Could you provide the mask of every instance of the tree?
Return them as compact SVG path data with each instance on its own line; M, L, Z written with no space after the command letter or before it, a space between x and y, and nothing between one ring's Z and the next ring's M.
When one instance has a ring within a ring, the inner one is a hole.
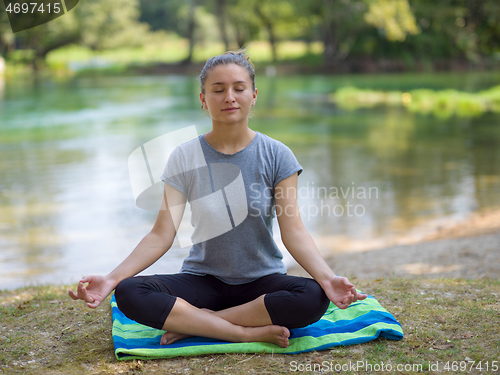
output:
M181 64L191 64L192 60L195 43L196 43L195 38L196 16L196 6L197 8L196 0L185 0L188 4L187 15L185 18L186 24L185 31L184 35L188 38L189 44L188 56L186 58Z
M409 5L408 0L365 0L368 6L368 11L365 13L364 18L367 23L372 25L381 30L383 30L386 37L389 41L404 41L407 34L417 35L420 31Z
M126 46L137 46L143 44L148 35L149 27L147 24L139 22L139 5L138 0L87 0L74 9L80 28L80 35L82 44L89 47L94 50L101 50Z
M7 56L8 52L13 48L14 39L14 35L12 32L7 13L5 10L3 2L0 2L0 56Z
M164 30L174 32L178 34L183 34L182 25L182 19L179 17L181 8L185 7L185 2L176 0L139 0L139 6L140 14L139 21L144 22L149 24L152 30Z
M324 26L324 58L326 64L333 64L346 57L358 37L367 33L367 25L374 26L381 31L385 38L390 41L403 41L407 34L417 34L419 30L407 0L323 0Z
M82 2L73 10L63 16L42 25L16 33L15 38L21 48L33 50L34 54L32 64L36 73L48 53L53 50L72 43L79 43L94 50L100 50L125 46L139 45L145 41L149 31L149 26L138 22L139 13L137 0L109 0L105 1L95 0L88 0Z
M35 72L38 72L46 56L50 51L71 43L77 43L80 39L80 32L74 11L46 23L33 28L22 31L15 34L15 38L17 42L22 48L34 51L31 63Z
M239 48L244 48L245 44L251 40L255 40L258 36L260 31L261 25L252 8L253 0L215 0L215 4L207 7L207 11L212 11L216 17L221 37L226 50L231 49L231 44L236 43Z
M226 51L230 49L229 46L229 40L227 32L227 26L225 10L226 6L226 0L215 0L215 14L220 32L222 40L225 46Z
M339 0L323 0L322 15L323 13L323 34L324 50L323 57L326 65L333 65L339 61L343 60L349 53L351 46L360 32L359 28L364 26L362 17L366 10L366 6L362 1Z
M294 6L294 3L288 0L276 0L272 1L258 0L253 0L253 9L263 28L266 30L271 47L273 62L277 61L278 57L277 50L277 42L280 40L290 40L298 35L294 32L296 29L296 14ZM249 1L247 3L249 7L252 2Z
M412 0L412 6L415 17L420 25L421 33L415 36L409 36L398 52L405 51L421 58L430 60L465 61L472 63L480 63L487 60L492 60L495 53L500 52L500 4L494 0L441 0L437 2L430 0Z

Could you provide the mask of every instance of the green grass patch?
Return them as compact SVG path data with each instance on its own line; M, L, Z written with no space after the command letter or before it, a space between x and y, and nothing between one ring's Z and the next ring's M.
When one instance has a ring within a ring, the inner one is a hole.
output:
M125 47L100 51L94 51L88 48L76 44L65 46L50 52L45 59L42 75L49 75L59 77L65 77L75 75L122 75L133 73L134 69L154 66L160 64L178 64L187 58L189 50L188 40L170 34L166 36L154 38L143 46L139 47ZM322 61L323 44L316 42L309 45L301 41L285 41L277 44L278 64L285 63L293 63L301 65L319 65ZM6 77L14 79L32 73L30 65L33 54L32 50L19 50L11 53L7 62ZM260 68L272 63L271 45L266 41L255 41L248 44L247 50L252 61ZM214 42L196 45L192 58L192 62L197 65L202 64L209 58L224 52L224 44Z
M499 366L500 340L500 301L500 282L496 280L422 279L405 279L355 280L357 287L375 297L402 325L405 337L402 341L376 340L369 343L298 355L229 354L145 361L130 361L120 362L115 359L111 333L111 310L108 300L94 311L67 297L67 286L40 286L0 292L0 372L32 374L72 374L91 373L108 374L165 373L216 374L220 373L241 374L275 374L297 372L308 374L321 372L364 373L392 366L390 373L415 374L427 371L434 373L492 373L492 366Z

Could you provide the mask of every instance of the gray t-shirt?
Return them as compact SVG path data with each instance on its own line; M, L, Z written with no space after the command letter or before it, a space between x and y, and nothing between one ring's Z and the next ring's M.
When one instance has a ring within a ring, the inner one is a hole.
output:
M282 143L256 131L254 139L247 147L234 154L224 154L214 149L202 135L177 147L170 156L161 179L166 183L185 194L191 207L191 223L195 229L191 238L193 243L189 256L185 259L180 272L201 275L210 274L229 284L247 283L263 276L275 273L286 273L283 257L273 238L272 222L275 215L274 198L274 187L282 180L296 173L301 173L302 169L291 150Z

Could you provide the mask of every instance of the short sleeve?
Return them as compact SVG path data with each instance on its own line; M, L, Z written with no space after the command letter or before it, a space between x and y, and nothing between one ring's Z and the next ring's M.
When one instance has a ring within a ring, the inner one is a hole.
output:
M293 175L298 172L299 176L303 169L297 160L295 156L289 147L280 142L278 142L277 152L275 158L275 166L274 187L282 180Z
M185 195L187 195L187 188L185 171L186 171L184 160L182 153L178 146L171 154L167 162L163 174L159 177L163 182L171 186Z

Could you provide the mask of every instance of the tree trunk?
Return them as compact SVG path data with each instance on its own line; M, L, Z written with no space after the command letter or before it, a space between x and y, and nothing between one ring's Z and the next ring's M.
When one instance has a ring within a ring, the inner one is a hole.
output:
M188 0L190 7L189 16L188 27L186 31L186 36L189 41L189 49L188 56L180 63L183 65L191 65L192 61L193 54L195 42L195 14L196 4L194 0Z
M324 0L325 9L324 26L324 51L323 56L325 65L334 65L334 63L338 49L338 45L337 34L335 29L334 20L334 7L333 0Z
M229 41L227 33L226 24L225 11L224 13L225 5L225 1L227 0L217 0L216 3L216 8L215 10L219 28L222 40L225 46L225 51L229 51Z
M274 30L274 26L270 19L262 12L259 6L259 4L257 4L255 8L256 13L257 15L261 20L268 32L269 36L269 41L271 46L272 54L272 61L275 62L277 61L277 57L276 40Z
M237 26L236 24L234 25L235 31L235 36L237 44L240 49L244 48L247 38L243 35L245 34L243 30L242 31L238 24Z

